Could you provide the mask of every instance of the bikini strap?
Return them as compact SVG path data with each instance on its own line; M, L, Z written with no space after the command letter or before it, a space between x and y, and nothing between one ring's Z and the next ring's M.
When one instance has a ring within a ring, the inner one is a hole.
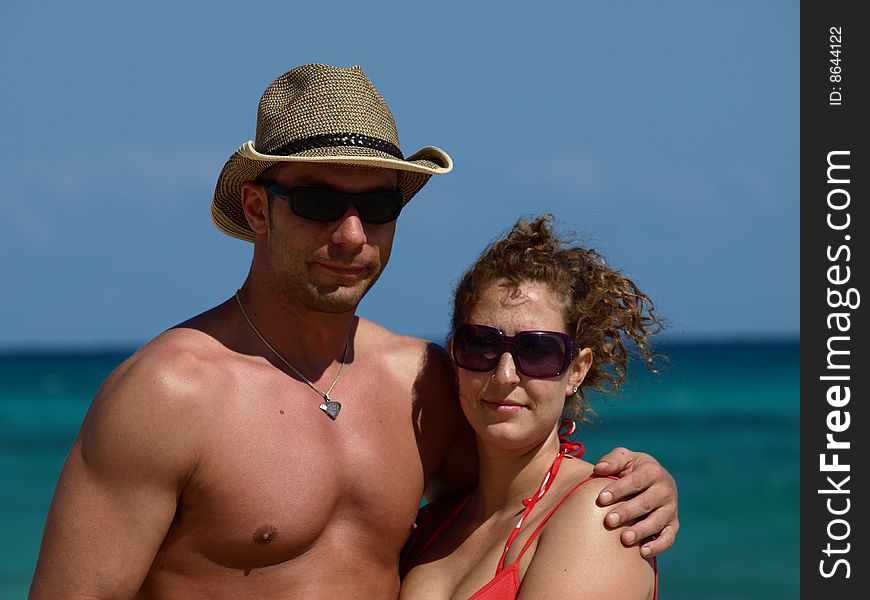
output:
M600 477L594 476L590 476L572 486L569 490L559 501L542 520L532 533L522 548L514 562L517 564L525 552L532 544L549 519L574 491L584 484ZM617 477L608 476L610 479L617 480Z
M558 435L560 443L560 450L575 458L581 458L585 452L585 448L582 442L569 439L576 430L576 425L573 419L567 418L561 421L558 431Z
M409 565L411 560L423 555L436 539L452 524L467 505L475 492L471 492L466 497L461 500L449 515L427 539L420 550L414 553L408 552L406 561ZM425 534L419 526L415 533L420 530L420 535ZM429 524L434 516L426 520L425 525Z
M496 568L496 576L504 569L504 562L511 545L517 536L523 523L527 517L532 511L539 500L543 498L552 483L555 479L562 461L567 452L563 450L557 456L551 466L546 473L539 487L537 492L530 497L522 500L525 509L510 534L505 544L504 549Z
M504 549L496 569L496 576L504 569L504 562L511 545L517 536L523 523L536 504L546 493L556 476L562 461L566 455L579 458L584 454L585 448L582 442L571 440L570 436L576 431L576 425L572 419L563 419L558 429L558 436L560 444L560 451L550 468L545 475L537 492L532 496L522 500L525 508L517 523L506 541Z

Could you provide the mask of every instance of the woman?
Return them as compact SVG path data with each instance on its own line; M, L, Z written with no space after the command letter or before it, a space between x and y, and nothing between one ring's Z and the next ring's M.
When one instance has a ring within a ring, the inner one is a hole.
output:
M650 365L649 336L663 329L650 300L631 281L608 268L598 253L578 247L566 247L553 235L550 215L529 222L519 221L507 237L490 246L462 279L456 292L450 350L456 370L461 406L476 435L480 474L478 488L460 502L439 502L424 508L418 520L419 526L405 550L401 598L424 599L473 598L477 600L516 598L522 589L522 598L593 598L650 599L656 596L655 564L619 542L620 529L604 527L605 509L596 505L596 496L610 480L591 477L592 465L579 459L583 444L571 443L565 435L573 431L573 420L561 425L564 413L583 419L591 412L583 396L586 388L618 387L626 376L627 354L622 339L631 339Z

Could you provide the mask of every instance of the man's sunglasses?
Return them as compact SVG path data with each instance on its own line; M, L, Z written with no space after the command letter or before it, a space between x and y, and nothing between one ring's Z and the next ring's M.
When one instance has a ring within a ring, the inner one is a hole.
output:
M494 369L504 353L511 353L517 371L527 376L537 378L550 378L560 376L579 352L579 348L568 335L559 332L541 331L522 331L513 336L506 336L496 328L475 324L465 323L457 326L453 333L452 342L452 354L457 365L470 371L485 372Z
M286 199L293 213L300 217L321 222L330 222L339 220L345 213L349 204L356 205L361 221L368 224L386 224L397 219L404 205L404 194L400 191L382 191L357 194L350 194L327 188L297 187L288 190L270 182L262 182L268 193Z

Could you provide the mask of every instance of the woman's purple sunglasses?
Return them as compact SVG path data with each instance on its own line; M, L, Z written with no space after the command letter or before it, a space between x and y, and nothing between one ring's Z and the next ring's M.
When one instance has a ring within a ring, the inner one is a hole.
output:
M522 331L513 336L507 336L495 328L477 324L463 323L455 328L452 338L452 354L457 365L465 369L478 372L490 371L496 367L502 355L506 352L510 353L518 371L526 376L538 378L550 378L560 376L579 352L579 348L568 335L559 332L543 331Z

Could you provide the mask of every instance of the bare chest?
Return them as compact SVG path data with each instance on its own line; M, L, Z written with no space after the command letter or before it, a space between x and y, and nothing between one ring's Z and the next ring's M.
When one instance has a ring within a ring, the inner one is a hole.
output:
M413 426L409 391L382 381L375 387L346 388L332 395L344 405L335 422L317 408L321 398L298 382L261 388L259 393L227 394L234 407L215 420L213 437L182 498L180 508L158 559L186 561L192 553L217 565L250 573L252 569L265 569L279 565L305 565L304 557L340 557L391 566L412 526L425 484Z

